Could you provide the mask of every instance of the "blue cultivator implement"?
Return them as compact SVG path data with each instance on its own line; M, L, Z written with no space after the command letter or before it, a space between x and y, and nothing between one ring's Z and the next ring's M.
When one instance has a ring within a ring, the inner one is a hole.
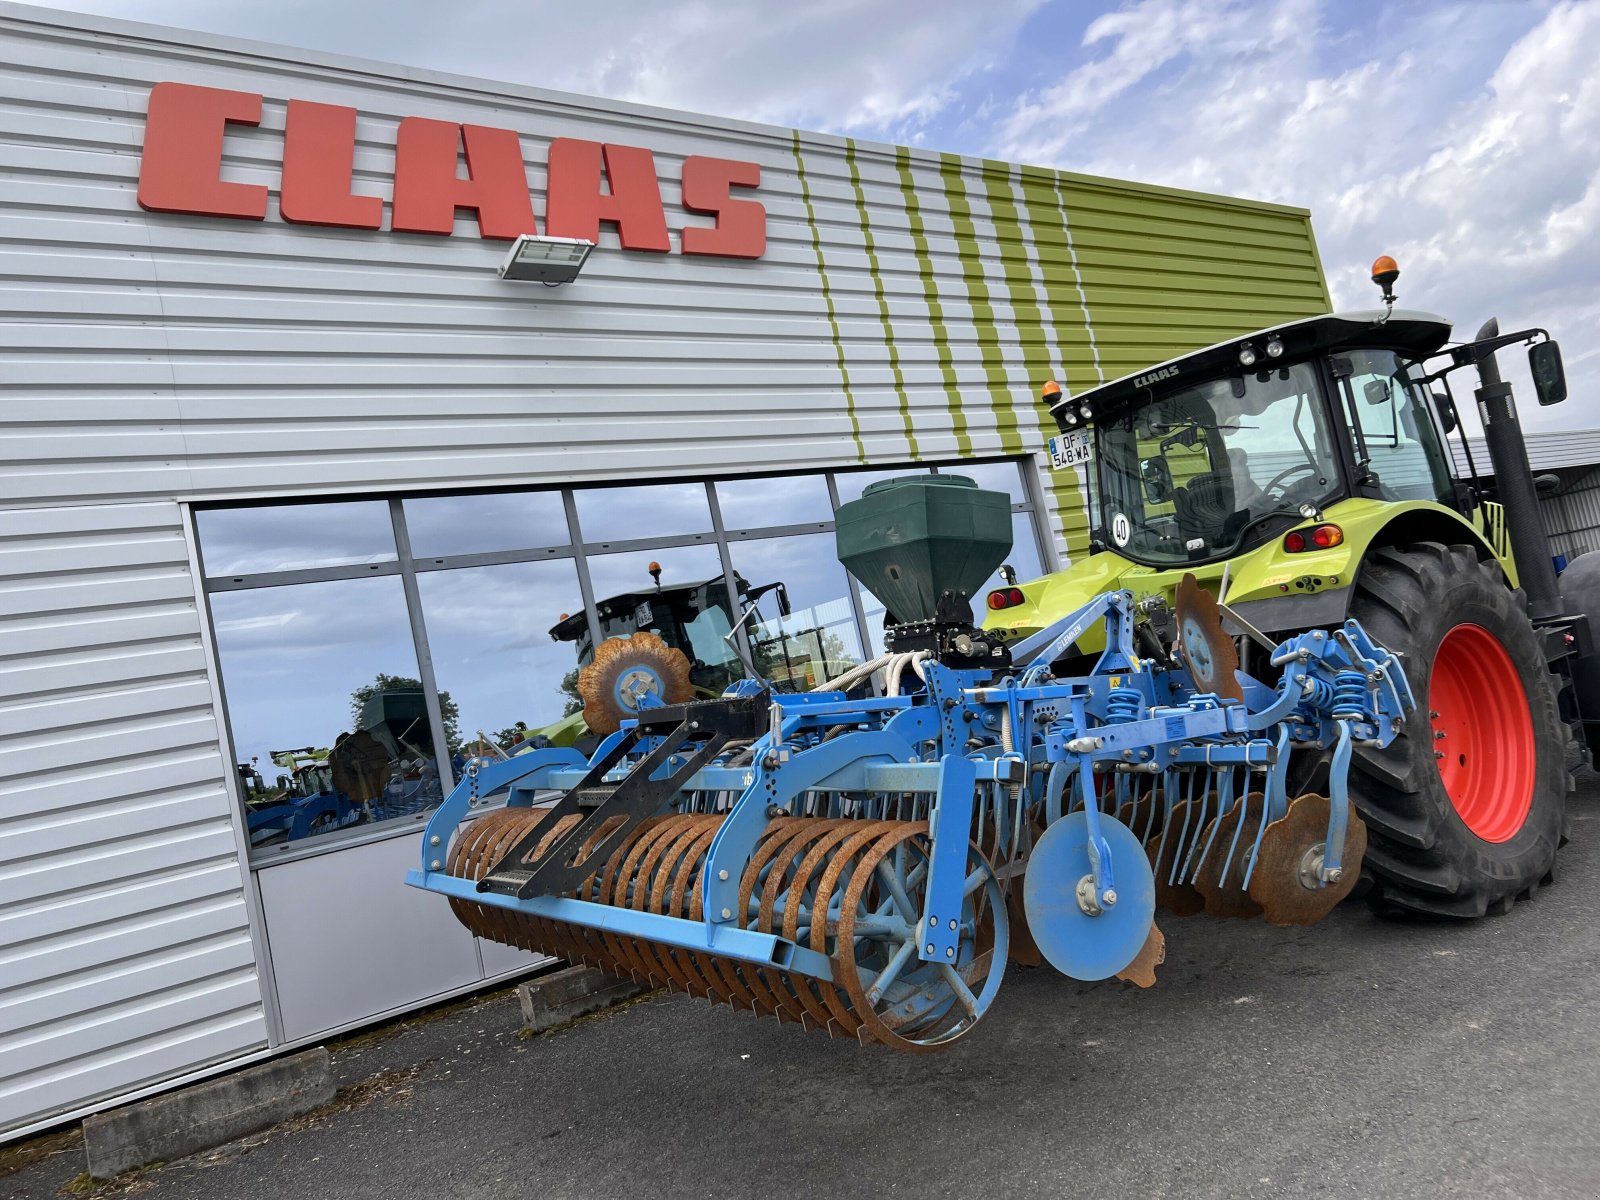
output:
M412 884L448 896L459 918L479 935L821 1029L912 1050L938 1049L970 1031L995 999L1008 960L1048 963L1077 979L1127 978L1148 987L1163 953L1156 906L1306 924L1324 916L1356 883L1366 833L1345 792L1352 745L1388 745L1414 704L1402 667L1355 623L1291 636L1263 659L1261 680L1234 671L1227 697L1201 683L1233 649L1204 605L1176 614L1182 652L1170 654L1159 633L1164 615L1126 592L1108 592L1047 630L1010 646L973 627L965 596L994 569L1010 540L1004 496L991 522L981 492L945 475L868 491L863 528L839 511L841 558L892 610L919 618L889 627L890 653L806 694L779 695L747 680L718 699L663 706L642 695L636 715L587 757L563 748L476 764L431 820ZM1288 795L1289 764L1306 754L1326 761L1327 794ZM1079 645L1101 645L1089 673L1064 673ZM962 513L954 543L939 537L951 513ZM851 695L881 670L881 695Z

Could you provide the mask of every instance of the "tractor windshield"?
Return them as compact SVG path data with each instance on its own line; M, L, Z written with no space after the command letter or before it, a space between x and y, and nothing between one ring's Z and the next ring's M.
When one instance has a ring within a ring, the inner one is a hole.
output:
M1104 534L1114 550L1154 566L1212 560L1235 552L1254 534L1300 520L1299 505L1324 500L1339 480L1333 443L1315 369L1308 363L1193 384L1161 394L1097 425L1098 493L1095 504Z

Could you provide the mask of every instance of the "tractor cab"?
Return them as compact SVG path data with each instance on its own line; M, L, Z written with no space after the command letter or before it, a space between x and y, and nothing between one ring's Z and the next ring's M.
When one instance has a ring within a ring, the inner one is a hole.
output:
M735 572L731 597L727 576L689 583L663 585L659 581L660 567L651 563L654 587L620 593L596 602L602 640L625 639L640 631L654 633L670 649L680 651L690 662L690 680L698 692L716 695L745 674L733 635L735 624L749 615L754 605L769 592L777 591L780 611L787 615L787 596L781 582L753 588ZM575 643L579 668L594 662L595 648L583 611L565 616L549 631L554 640Z
M1469 498L1458 494L1444 437L1455 424L1452 407L1434 405L1421 363L1438 351L1450 334L1450 322L1427 313L1371 311L1318 316L1281 325L1209 347L1056 403L1051 409L1062 432L1055 454L1088 462L1092 535L1097 545L1143 565L1166 568L1207 564L1254 550L1345 499L1429 502L1468 513Z

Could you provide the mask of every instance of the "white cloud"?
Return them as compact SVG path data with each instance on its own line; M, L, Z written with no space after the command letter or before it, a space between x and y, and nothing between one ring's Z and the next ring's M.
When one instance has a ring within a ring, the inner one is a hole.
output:
M1088 60L1046 92L1021 98L1000 128L1002 154L1097 173L1310 206L1336 304L1368 308L1375 298L1366 268L1376 253L1389 252L1402 262L1401 303L1451 315L1461 336L1495 313L1505 328L1542 324L1569 339L1575 404L1539 411L1523 388L1523 410L1530 425L1593 425L1597 419L1579 406L1600 384L1600 366L1581 346L1600 304L1600 81L1591 64L1600 56L1600 4L1409 6L1359 33L1329 28L1349 11L1307 0L1254 0L1217 6L1188 0L1145 0L1088 28Z
M238 0L63 0L61 7L301 46L463 74L708 113L850 132L869 129L879 136L915 137L950 101L957 82L1007 54L1022 24L1045 0L925 0L912 8L864 0L812 0L804 4L730 4L701 0L605 0L582 4L545 0L458 0L447 7L410 0L285 0L267 7Z

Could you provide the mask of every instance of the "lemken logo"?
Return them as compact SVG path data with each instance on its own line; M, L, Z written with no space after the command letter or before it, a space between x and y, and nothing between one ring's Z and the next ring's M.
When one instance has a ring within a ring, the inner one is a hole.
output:
M1134 387L1148 387L1163 380L1177 376L1179 372L1178 366L1170 366L1136 377L1133 381Z

